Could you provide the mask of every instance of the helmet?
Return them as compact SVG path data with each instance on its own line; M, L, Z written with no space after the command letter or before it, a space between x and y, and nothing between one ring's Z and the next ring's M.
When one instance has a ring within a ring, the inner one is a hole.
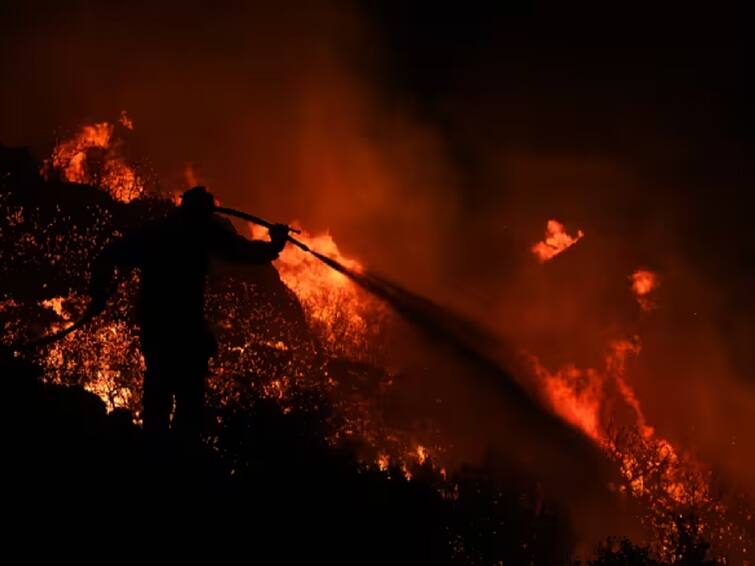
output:
M196 186L183 193L181 200L181 209L192 214L208 215L212 213L215 207L215 200L213 195L203 186Z

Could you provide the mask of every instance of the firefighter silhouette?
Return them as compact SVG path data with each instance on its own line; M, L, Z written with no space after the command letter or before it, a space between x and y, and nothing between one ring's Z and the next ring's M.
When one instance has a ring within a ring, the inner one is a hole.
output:
M104 249L94 262L90 286L91 303L90 310L97 312L102 310L115 285L115 270L140 269L140 285L136 312L141 328L141 345L146 367L143 392L143 423L145 431L156 436L166 435L171 428L178 437L190 442L198 440L203 424L204 389L209 360L217 351L215 339L204 317L204 301L205 281L211 256L251 264L263 264L276 259L287 241L289 227L278 224L269 229L271 241L252 241L241 236L214 215L214 197L203 187L195 187L183 193L181 204L164 219L114 241ZM171 414L175 400L175 410L171 424Z

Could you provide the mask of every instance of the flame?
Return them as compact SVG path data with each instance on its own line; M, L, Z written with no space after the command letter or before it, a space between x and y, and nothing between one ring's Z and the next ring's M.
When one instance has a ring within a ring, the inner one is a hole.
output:
M114 138L115 126L106 121L83 126L77 134L58 143L43 168L43 172L47 177L53 171L57 172L63 180L73 183L88 184L100 187L107 190L114 199L127 203L141 196L144 191L144 181L126 161L121 152L121 144ZM126 129L133 129L133 123L123 111L118 122Z
M316 329L321 339L340 351L356 352L361 347L366 347L376 328L368 323L368 319L384 311L384 307L345 276L329 267L312 255L290 244L284 248L275 264L282 280L296 295L304 308L310 322ZM360 272L364 269L361 263L342 254L331 235L327 232L316 236L303 231L295 237L312 249L334 259L352 271ZM252 238L264 239L268 230L260 226L249 224Z
M380 471L388 471L390 464L390 457L386 454L380 453L377 458L376 462Z
M129 130L134 130L134 124L132 120L128 115L126 110L122 110L119 119L119 123L125 128Z
M655 435L654 429L648 425L637 395L626 379L626 368L628 357L640 355L641 347L639 337L635 336L631 339L618 340L611 343L603 361L603 368L599 369L590 368L580 369L572 364L568 364L554 372L548 371L535 356L529 356L530 363L546 401L553 411L603 448L613 450L613 444L606 421L614 413L609 406L620 402L630 409L633 417L632 425L637 427L643 438L650 439Z
M642 346L637 336L613 342L605 355L602 368L581 369L570 363L553 372L544 367L535 356L527 356L546 404L565 421L581 431L615 461L627 485L619 488L646 503L648 509L641 521L658 537L653 546L659 556L672 562L674 558L670 553L673 546L670 542L678 531L674 509L692 509L694 514L710 528L734 533L737 529L726 506L714 498L709 473L692 455L682 452L667 439L658 435L653 427L648 424L637 395L625 375L629 358L639 355ZM621 407L629 409L630 421L617 429L613 419Z
M541 263L548 261L572 246L584 236L583 230L578 230L575 238L567 233L563 224L555 220L549 220L547 223L544 239L532 246L531 250Z
M653 310L658 307L649 295L661 285L657 274L647 269L637 269L630 277L631 283L631 287L636 299L642 310L647 311Z
M549 372L536 361L534 370L551 408L563 419L578 429L601 446L606 443L600 427L601 392L603 383L602 375L594 370L581 370L572 365L566 365L553 374Z
M428 453L425 447L421 445L417 445L416 450L416 454L419 465L423 465L428 457Z
M46 308L50 309L63 319L67 321L69 318L67 312L64 308L63 304L65 300L65 297L60 296L41 301L41 305Z

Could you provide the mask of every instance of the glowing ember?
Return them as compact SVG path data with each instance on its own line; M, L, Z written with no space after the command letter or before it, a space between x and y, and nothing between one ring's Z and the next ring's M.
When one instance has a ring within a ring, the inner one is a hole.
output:
M134 130L134 125L132 119L130 118L125 110L122 110L119 119L119 123L124 127L130 130Z
M657 274L649 270L643 269L637 269L630 277L632 290L640 307L645 311L650 311L656 308L656 304L649 295L659 287L660 283Z
M68 317L64 310L63 303L66 297L53 297L53 298L41 301L41 305L52 310L60 317L64 319L64 320L68 320Z
M390 459L388 455L380 453L377 458L377 462L378 468L382 471L387 471L389 467L390 463Z
M418 463L422 465L424 464L428 457L428 453L426 449L426 448L421 445L417 445L416 450L416 454Z
M74 183L87 184L100 187L108 191L114 199L124 202L130 202L144 193L144 182L136 173L133 167L128 164L121 153L121 143L114 137L115 126L107 122L100 122L82 127L78 134L57 144L50 159L46 162L42 172L47 176L54 170L64 180ZM133 123L123 111L118 122L126 129L133 129Z
M540 262L545 262L553 258L567 249L572 246L584 236L583 230L578 230L575 238L567 233L563 224L555 220L549 220L547 224L544 239L532 246L531 251L537 257Z

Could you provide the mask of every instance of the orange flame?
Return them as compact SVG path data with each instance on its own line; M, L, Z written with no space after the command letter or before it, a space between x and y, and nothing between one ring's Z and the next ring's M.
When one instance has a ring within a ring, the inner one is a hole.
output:
M541 263L552 259L556 256L575 244L575 243L585 236L583 230L578 230L575 238L567 233L563 224L555 220L549 220L547 224L544 239L532 246L531 250Z
M60 141L54 149L51 158L46 162L43 171L46 175L52 170L56 171L62 179L72 183L90 184L107 190L113 198L127 203L139 197L144 191L144 182L122 156L120 150L120 143L114 139L115 126L107 122L101 122L83 126L78 134L68 139ZM133 129L133 123L123 110L119 121L126 129Z
M640 307L645 311L650 311L657 308L656 304L649 295L660 286L659 278L656 273L646 269L637 269L630 277L632 290Z
M419 465L423 465L428 457L428 453L425 447L421 445L417 445L416 450L416 454Z
M611 344L602 369L579 369L570 363L553 373L543 367L534 355L529 357L534 373L546 402L556 414L582 432L616 460L632 494L638 497L650 497L652 504L663 505L661 499L671 503L689 505L710 502L710 487L698 464L689 457L682 457L668 440L657 436L653 427L648 425L637 395L626 379L626 366L628 358L639 354L641 347L638 337L631 340L620 340ZM629 424L639 435L634 444L625 444L610 433L611 420L619 403L630 409L634 420ZM661 477L651 477L658 473Z
M377 456L377 464L380 471L388 471L390 464L390 457L386 454L382 453Z
M324 264L315 257L290 244L281 253L275 264L284 283L295 293L302 304L312 324L320 331L321 336L332 346L347 347L352 353L365 345L372 330L366 318L383 309L382 305L364 292L347 277ZM364 268L358 261L343 256L329 232L314 236L304 231L296 237L313 249L336 260L351 270L359 272ZM250 224L251 235L257 239L263 239L268 231L264 227Z
M551 372L544 368L534 356L529 356L532 367L550 407L566 421L582 431L600 446L607 447L611 444L603 421L606 405L611 402L609 389L614 386L617 398L631 409L637 425L644 437L651 437L655 431L648 425L636 394L625 378L626 364L629 357L639 355L641 348L639 338L635 337L631 340L620 340L613 342L604 358L604 366L602 370L592 368L580 369L570 363L555 372Z

